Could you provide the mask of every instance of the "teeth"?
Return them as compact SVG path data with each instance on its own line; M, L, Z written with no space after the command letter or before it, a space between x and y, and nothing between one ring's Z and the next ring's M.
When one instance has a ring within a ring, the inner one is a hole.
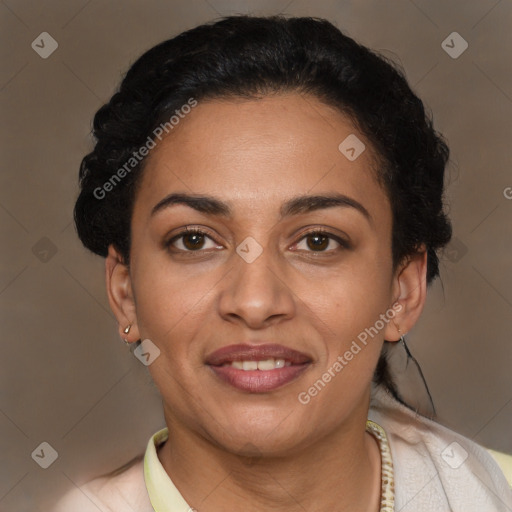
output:
M242 365L243 370L257 370L258 368L258 363L255 361L244 361L243 360Z
M260 361L256 364L259 370L272 370L277 367L276 366L275 361L274 359L267 359L269 360Z
M225 365L230 366L237 369L247 371L254 370L259 370L266 371L285 367L286 366L291 366L291 362L287 362L283 359L275 359L271 358L266 360L260 361L234 361Z

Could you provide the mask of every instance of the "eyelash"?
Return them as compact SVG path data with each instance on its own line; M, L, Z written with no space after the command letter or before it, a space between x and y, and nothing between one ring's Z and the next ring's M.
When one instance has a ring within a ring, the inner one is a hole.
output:
M319 235L325 237L338 243L339 247L335 249L320 251L305 251L314 254L330 254L336 251L345 249L350 249L351 245L348 241L325 230L320 228L316 228L309 231L304 232L299 240L293 244L294 246L304 240L309 236L314 235ZM197 228L187 228L174 236L163 245L170 250L175 242L187 235L194 234L202 235L218 244L208 231ZM174 247L175 250L182 253L187 253L193 255L204 251L203 249L191 250L178 249Z
M172 245L178 240L183 237L187 235L194 234L202 235L208 238L214 242L217 243L214 239L209 232L202 230L198 228L187 228L180 232L165 243L165 247L169 249L173 248ZM195 253L200 253L205 251L201 249L196 251L190 250L186 250L174 248L177 251L181 253L188 253L192 255Z
M326 230L319 228L314 228L301 234L301 238L293 244L295 245L304 240L309 236L314 235L319 235L328 238L329 240L333 240L339 244L339 248L329 250L321 251L306 251L315 254L330 254L337 251L342 250L346 250L351 248L351 244L346 240Z

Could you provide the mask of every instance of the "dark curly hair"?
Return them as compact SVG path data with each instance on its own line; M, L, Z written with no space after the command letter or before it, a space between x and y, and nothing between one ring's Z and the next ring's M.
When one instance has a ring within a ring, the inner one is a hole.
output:
M133 64L110 101L98 110L94 119L95 148L82 161L80 171L81 190L74 212L78 235L85 246L99 255L106 256L110 244L114 244L128 265L130 254L130 226L133 203L145 160L135 161L134 154L151 141L157 127L193 100L236 97L249 99L282 92L295 92L312 95L346 114L372 144L379 160L376 177L388 195L392 210L392 252L394 268L424 245L427 251L427 284L439 274L438 250L450 242L451 225L443 210L444 173L449 154L448 146L433 127L431 116L425 112L424 104L412 91L398 66L348 37L326 20L310 18L232 16L187 31L150 49Z

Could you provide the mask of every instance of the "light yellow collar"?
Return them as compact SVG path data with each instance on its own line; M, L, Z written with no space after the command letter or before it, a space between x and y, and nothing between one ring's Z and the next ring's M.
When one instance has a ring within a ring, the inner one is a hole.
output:
M166 472L158 458L156 447L168 439L168 429L164 428L152 436L148 443L144 459L144 476L146 485L151 503L155 512L192 512L193 510L186 502Z
M194 512L193 508L188 505L166 472L158 458L156 447L168 440L168 429L164 428L153 435L148 443L144 459L144 477L150 501L155 512ZM392 512L394 508L393 477L393 468L388 444L385 432L379 425L372 421L368 420L366 426L366 430L377 438L380 447L382 467L381 512Z

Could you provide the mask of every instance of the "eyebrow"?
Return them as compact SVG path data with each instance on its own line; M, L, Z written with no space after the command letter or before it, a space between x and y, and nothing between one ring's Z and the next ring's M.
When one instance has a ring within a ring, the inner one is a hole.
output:
M312 212L317 210L336 207L353 208L359 211L372 225L372 217L366 208L360 203L351 197L341 194L336 193L325 195L303 195L292 198L284 203L280 210L281 219L294 215L302 214ZM229 218L232 217L232 210L228 204L220 200L210 196L188 194L182 193L172 193L165 197L154 206L151 212L151 217L159 212L174 205L185 205L201 213Z

